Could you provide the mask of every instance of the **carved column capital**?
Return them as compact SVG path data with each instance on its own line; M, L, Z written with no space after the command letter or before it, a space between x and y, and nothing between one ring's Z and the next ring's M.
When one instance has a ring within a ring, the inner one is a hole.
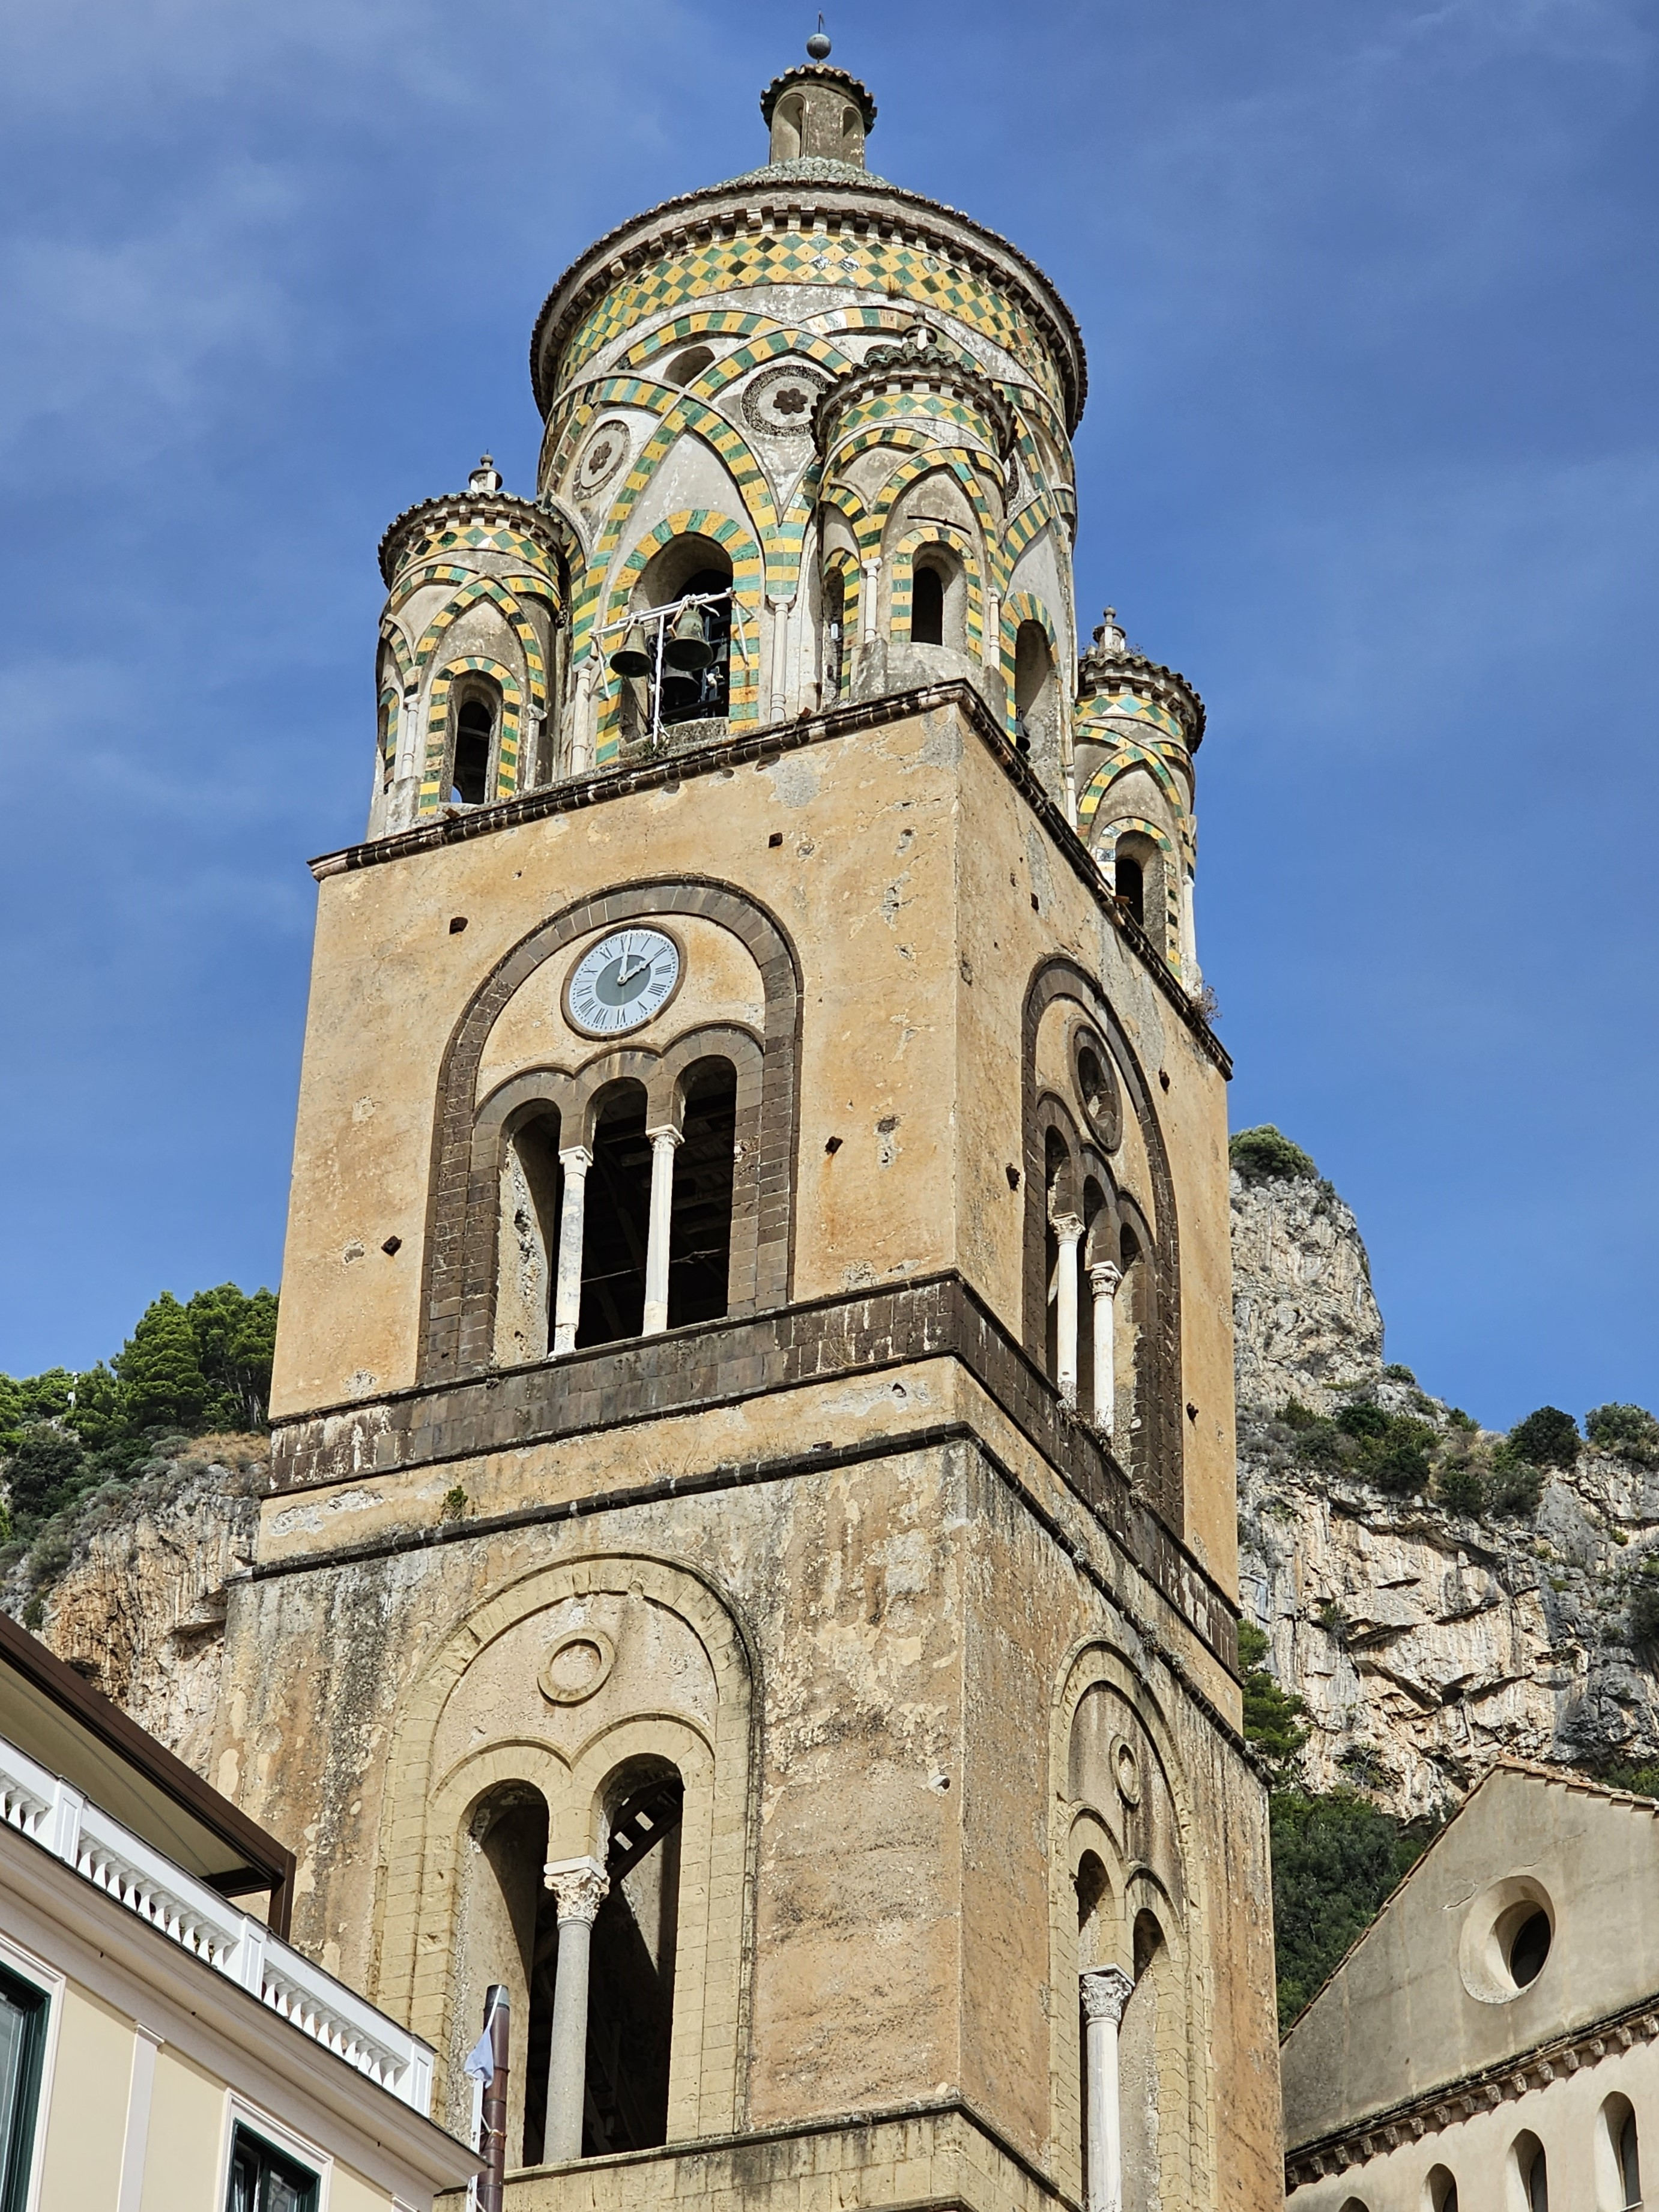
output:
M1068 1245L1074 1248L1082 1239L1085 1233L1085 1224L1080 1217L1071 1214L1055 1214L1051 1216L1050 1224L1057 1240L1063 1246Z
M567 1174L586 1175L592 1163L593 1153L585 1146L579 1145L561 1148L558 1153L559 1163Z
M1094 1263L1089 1267L1088 1272L1094 1296L1097 1297L1114 1297L1123 1279L1121 1269L1111 1261Z
M1115 2027L1120 2023L1126 2003L1133 1989L1133 1982L1121 1969L1112 1966L1103 1969L1086 1971L1079 1975L1079 1986L1086 2016L1090 2021L1103 2020Z
M609 1880L599 1863L590 1856L544 1864L544 1885L555 1893L558 1922L579 1921L591 1927L611 1887Z

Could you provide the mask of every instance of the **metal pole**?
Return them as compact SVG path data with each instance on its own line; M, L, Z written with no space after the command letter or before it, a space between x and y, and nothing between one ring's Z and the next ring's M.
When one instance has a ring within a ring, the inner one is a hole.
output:
M656 629L656 652L655 678L653 686L652 738L654 744L660 734L660 699L662 682L665 627L666 617L665 613L658 617Z
M506 1987L492 1984L487 1992L485 2024L490 2036L493 2071L484 2092L479 2151L485 2160L485 2171L478 2187L479 2212L501 2212L506 2166L509 2058L509 1999Z

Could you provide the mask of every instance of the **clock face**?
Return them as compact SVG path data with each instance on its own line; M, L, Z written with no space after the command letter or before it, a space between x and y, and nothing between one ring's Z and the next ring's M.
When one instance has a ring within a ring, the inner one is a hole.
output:
M571 972L566 992L566 1011L572 1025L591 1036L609 1036L631 1030L650 1021L665 1006L680 981L681 958L678 945L663 932L649 928L630 928L611 933L586 951Z

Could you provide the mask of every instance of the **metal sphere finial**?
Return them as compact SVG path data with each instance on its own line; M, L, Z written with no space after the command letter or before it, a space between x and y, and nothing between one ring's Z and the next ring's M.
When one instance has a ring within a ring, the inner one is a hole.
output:
M824 29L823 14L819 13L817 31L810 36L806 43L806 52L812 61L822 62L828 58L831 51L831 42Z

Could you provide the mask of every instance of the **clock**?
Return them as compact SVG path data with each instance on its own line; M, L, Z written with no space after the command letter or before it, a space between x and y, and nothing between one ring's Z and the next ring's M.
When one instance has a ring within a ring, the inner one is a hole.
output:
M678 945L662 931L645 927L613 932L590 948L572 969L565 991L565 1012L572 1026L589 1036L612 1036L640 1028L662 1011L681 981L682 959Z

